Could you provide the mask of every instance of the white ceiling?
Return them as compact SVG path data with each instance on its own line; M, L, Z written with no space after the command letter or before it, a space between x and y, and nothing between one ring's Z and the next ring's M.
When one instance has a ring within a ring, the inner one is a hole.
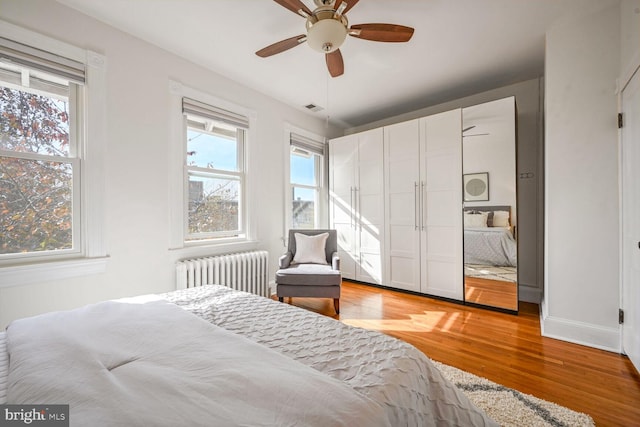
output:
M345 74L333 79L328 74L323 55L303 45L268 58L257 57L254 52L279 40L305 33L305 20L270 0L57 0L66 5L268 95L302 110L304 105L312 103L325 108L315 114L345 128L353 127L475 93L540 76L544 68L544 34L553 22L581 7L585 0L362 0L347 13L350 25L364 23L392 23L415 27L414 37L407 43L379 43L349 37L341 49L345 64ZM313 0L302 0L313 10Z

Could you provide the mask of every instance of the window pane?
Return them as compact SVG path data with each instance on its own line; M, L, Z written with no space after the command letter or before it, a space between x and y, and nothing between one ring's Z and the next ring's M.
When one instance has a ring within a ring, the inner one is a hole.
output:
M35 94L28 92L0 86L0 149L21 152L26 152L60 156L69 156L69 109L68 98L62 99ZM68 85L66 91L68 95Z
M208 177L189 175L188 234L221 232L228 231L235 231L239 229L239 219L240 181L233 177Z
M227 135L222 134L222 129L217 133L213 134L189 128L187 132L187 165L221 170L234 171L239 171L238 152L237 131L229 131Z
M293 187L292 214L292 224L293 228L315 228L315 217L316 195L316 190L312 189Z
M50 161L39 161L0 157L0 230L0 254L19 253L69 249L73 247L72 232L72 168L70 164Z
M294 184L307 185L316 186L316 161L317 155L309 153L306 154L295 147L292 146L292 150L290 158L290 167L291 183Z

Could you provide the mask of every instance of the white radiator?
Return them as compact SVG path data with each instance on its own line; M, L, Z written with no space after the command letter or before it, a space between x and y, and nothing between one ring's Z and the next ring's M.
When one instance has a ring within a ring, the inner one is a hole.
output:
M268 251L252 251L179 261L176 265L177 289L184 289L207 284L220 284L234 289L269 297L268 266Z

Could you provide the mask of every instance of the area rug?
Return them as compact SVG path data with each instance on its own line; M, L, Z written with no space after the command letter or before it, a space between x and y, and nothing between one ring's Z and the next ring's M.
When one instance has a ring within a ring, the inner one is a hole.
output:
M443 375L447 378L469 397L474 404L502 426L553 427L586 427L595 426L593 419L587 414L576 412L556 404L522 393L453 367L434 361L433 362Z

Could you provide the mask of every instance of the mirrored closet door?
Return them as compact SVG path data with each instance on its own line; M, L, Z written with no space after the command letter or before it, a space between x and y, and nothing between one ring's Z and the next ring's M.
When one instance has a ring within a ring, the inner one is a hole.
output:
M464 296L467 303L493 307L501 310L518 312L517 235L516 144L516 108L514 96L503 99L465 108L462 112L463 159L464 279Z

